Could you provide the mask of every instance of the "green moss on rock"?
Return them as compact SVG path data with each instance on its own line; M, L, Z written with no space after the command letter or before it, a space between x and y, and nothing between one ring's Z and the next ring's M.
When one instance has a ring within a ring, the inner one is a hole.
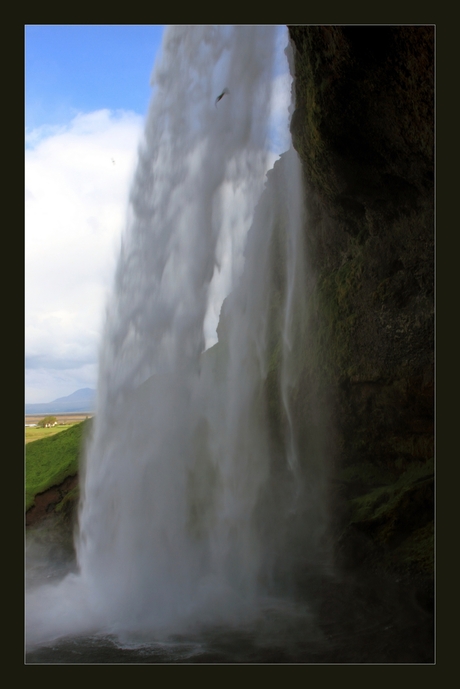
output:
M289 29L294 46L296 108L291 121L292 141L303 162L309 210L307 240L311 264L319 279L310 298L311 321L310 350L317 369L309 368L309 376L318 390L327 388L336 430L337 486L349 520L345 528L360 533L371 546L366 556L399 568L406 557L415 569L430 561L427 530L433 519L433 485L432 470L434 419L434 192L433 188L434 114L434 27L374 27L294 26Z

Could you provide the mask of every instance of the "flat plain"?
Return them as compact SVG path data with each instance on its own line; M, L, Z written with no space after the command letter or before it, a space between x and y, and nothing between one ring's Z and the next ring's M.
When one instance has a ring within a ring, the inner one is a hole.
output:
M33 415L25 415L25 444L37 440L54 435L68 429L68 428L77 423L80 423L88 418L92 418L93 414L91 413L67 413L63 414L51 414L57 418L57 425L49 428L42 428L32 427L28 424L35 424L49 414Z

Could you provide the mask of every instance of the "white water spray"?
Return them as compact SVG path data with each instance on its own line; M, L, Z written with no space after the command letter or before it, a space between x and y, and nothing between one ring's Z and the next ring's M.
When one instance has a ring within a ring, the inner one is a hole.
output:
M29 643L54 636L98 630L123 636L181 629L190 624L237 623L255 614L271 589L279 558L285 558L292 529L299 533L297 514L304 486L291 397L299 372L298 343L307 328L306 287L307 283L300 164L291 148L265 180L276 31L274 27L182 27L169 29L153 79L155 93L149 113L130 201L128 228L124 238L102 348L94 432L87 452L77 546L79 573L29 596L27 611ZM205 352L204 323L224 262L233 288L223 307L219 331L219 344ZM323 527L320 516L310 507L308 524L302 517L303 548L313 547ZM269 406L272 400L280 412L283 441L274 439ZM281 372L272 389L268 387L272 370ZM241 271L241 245L250 227ZM222 252L232 246L234 261ZM215 105L225 86L230 92ZM265 182L268 188L257 207Z

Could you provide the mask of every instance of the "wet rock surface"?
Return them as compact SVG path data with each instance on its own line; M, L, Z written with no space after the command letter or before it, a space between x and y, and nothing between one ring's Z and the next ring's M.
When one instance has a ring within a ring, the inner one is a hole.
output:
M291 120L292 141L303 162L309 215L308 232L309 257L318 280L312 306L312 323L316 339L318 385L333 403L336 434L335 505L343 518L341 539L354 544L351 553L357 559L357 539L364 543L359 559L374 562L425 577L433 577L434 321L434 30L432 26L377 27L295 26L288 28L294 45L296 109ZM367 510L361 509L367 495ZM401 493L401 482L408 484Z
M27 652L26 664L301 664L360 664L373 663L432 664L434 660L433 614L420 592L394 579L370 573L358 582L355 576L310 579L308 583L308 601L299 596L297 602L285 607L275 605L257 620L246 625L202 628L190 634L183 633L140 644L123 642L111 635L103 635L67 638Z

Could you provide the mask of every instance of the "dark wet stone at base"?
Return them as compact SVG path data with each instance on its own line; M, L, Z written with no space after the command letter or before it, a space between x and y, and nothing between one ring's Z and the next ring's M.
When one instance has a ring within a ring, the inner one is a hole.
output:
M315 592L316 604L310 608L314 614L294 616L291 612L271 611L254 624L241 629L220 627L208 628L189 636L177 635L161 642L137 648L120 648L115 638L94 636L63 639L50 645L30 651L26 656L26 664L315 664L434 664L434 613L420 605L415 594L410 589L395 582L378 579L363 582L351 577L346 579L325 579L317 584ZM305 606L305 601L299 601L299 610Z

